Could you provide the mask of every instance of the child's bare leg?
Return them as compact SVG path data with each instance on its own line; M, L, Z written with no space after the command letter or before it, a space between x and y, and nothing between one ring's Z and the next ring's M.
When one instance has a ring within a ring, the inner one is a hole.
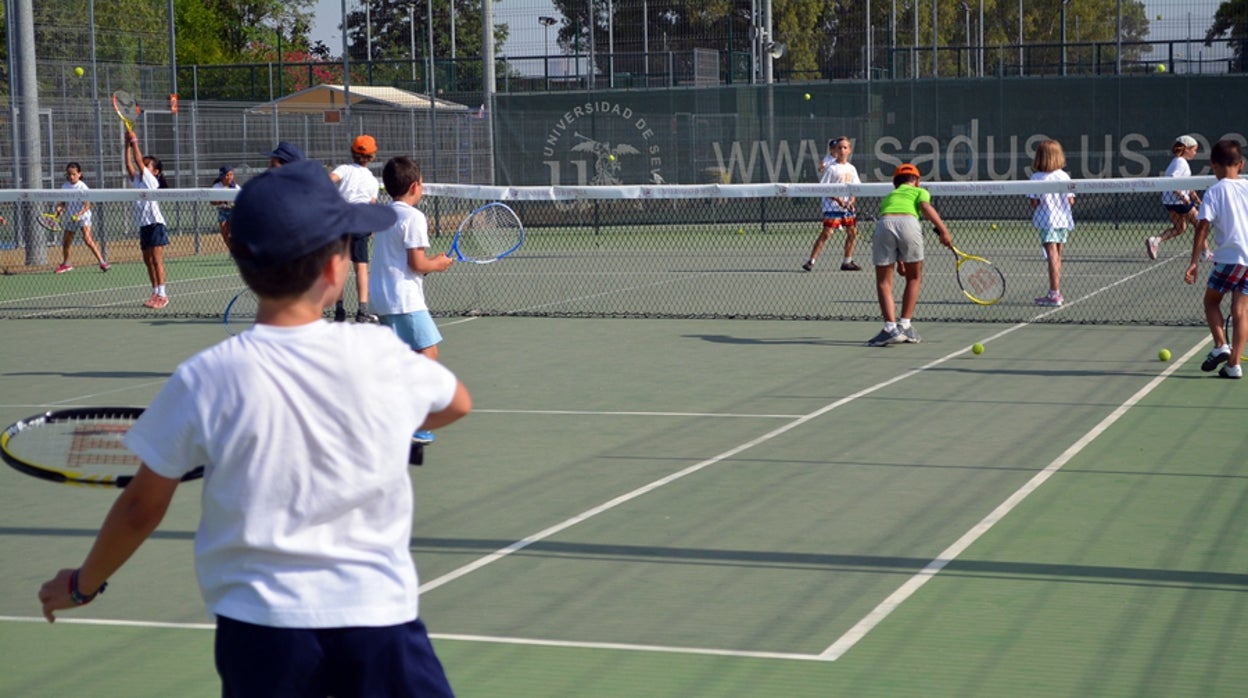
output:
M825 243L829 240L832 230L830 226L824 225L812 247L809 259L812 262L818 258Z
M903 291L901 317L909 319L914 317L920 290L923 262L921 261L907 262L905 268L906 285Z
M845 227L846 238L844 245L844 255L846 259L852 258L856 242L857 233L856 226Z
M1203 298L1203 303L1207 324L1214 342L1215 347L1224 346L1227 342L1224 331L1224 317L1220 307L1224 294L1207 288ZM1237 335L1239 328L1235 328ZM1234 308L1234 303L1232 303L1232 311Z
M69 264L69 259L71 246L74 235L72 231L63 231L62 249L63 255L63 264Z
M1231 302L1233 340L1231 354L1227 364L1234 366L1239 364L1240 358L1244 356L1245 346L1248 342L1248 295L1237 291L1232 293L1232 304Z
M876 282L877 298L884 321L889 322L895 322L897 318L893 293L893 268L891 264L886 266L876 266Z
M1186 231L1187 223L1187 217L1183 214L1179 214L1173 211L1167 211L1172 221L1172 226L1160 234L1160 241L1163 242L1172 239L1182 234Z
M1059 243L1045 243L1044 246L1046 252L1049 282L1051 291L1060 291L1062 245Z
M93 239L90 226L84 226L82 229L84 243L96 258L98 263L102 265L104 261L101 250L97 243Z

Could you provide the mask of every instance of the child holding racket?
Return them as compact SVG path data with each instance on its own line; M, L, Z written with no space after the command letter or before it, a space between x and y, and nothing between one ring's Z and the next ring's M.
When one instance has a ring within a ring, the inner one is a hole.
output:
M852 257L857 235L855 211L856 199L852 197L825 197L822 201L823 210L821 231L813 245L808 261L801 266L804 271L811 271L822 249L834 230L844 227L845 231L844 256L840 270L861 270ZM853 145L847 135L829 140L828 144L829 154L819 165L820 183L860 183L859 175L854 165L849 163Z
M339 197L319 162L304 161L265 171L242 187L232 220L233 256L244 281L261 298L256 327L202 351L181 364L125 437L125 443L144 463L116 501L80 568L59 570L38 592L44 615L52 623L56 611L88 603L161 522L184 473L205 465L201 512L195 540L196 573L207 608L216 618L215 662L225 696L451 696L450 686L420 617L418 575L410 551L414 500L407 460L412 430L448 424L468 413L472 400L463 385L442 365L414 352L386 328L322 322L322 314L347 283L349 235L392 226L396 215L384 206L349 204Z
M230 242L230 219L233 207L233 201L223 200L211 202L217 208L218 216L219 231L228 251ZM214 181L211 188L216 189L238 189L239 185L235 181L234 168L228 164L220 167L218 176Z
M393 201L390 208L397 214L397 222L389 228L375 234L373 270L369 278L374 310L379 314L381 323L392 328L413 350L435 360L439 357L438 345L443 339L429 311L423 290L423 279L427 274L445 271L455 262L448 254L428 256L429 242L427 219L423 213L415 208L423 196L423 179L419 164L408 157L395 157L388 161L383 170L383 182ZM412 440L417 443L430 443L435 439L432 432L424 430L413 433Z
M1242 145L1235 140L1221 140L1214 144L1209 158L1217 181L1206 193L1195 230L1191 256L1184 278L1187 285L1195 282L1199 260L1205 248L1210 227L1214 229L1216 248L1203 299L1205 315L1215 346L1202 363L1201 370L1211 372L1221 363L1227 364L1219 370L1219 376L1231 379L1242 379L1243 370L1240 364L1248 337L1248 182L1239 178L1243 163ZM1221 303L1226 293L1231 293L1231 321L1233 346L1227 343Z
M1161 193L1161 200L1169 215L1171 222L1171 227L1162 232L1160 236L1146 238L1146 251L1149 259L1157 259L1160 244L1185 233L1189 223L1194 227L1197 223L1197 210L1201 203L1199 195L1194 190L1176 190ZM1165 177L1188 177L1192 175L1189 162L1195 155L1198 149L1198 142L1190 135L1182 135L1176 139L1171 148L1174 157L1164 173ZM1206 260L1212 258L1206 247L1204 254Z
M925 216L933 225L943 246L952 249L953 243L950 233L939 214L930 202L931 194L919 186L920 172L914 164L904 163L896 168L893 176L894 190L881 199L880 212L873 235L873 262L875 266L877 298L883 315L884 328L866 344L877 347L901 343L918 343L922 340L911 325L921 285L924 256L924 244L920 219ZM893 291L893 266L903 262L900 270L905 279L900 320L897 317Z
M382 185L367 167L374 159L378 149L374 137L367 135L355 137L351 147L352 162L336 167L330 174L331 181L336 184L342 197L349 203L375 203ZM352 235L351 256L356 276L356 285L359 304L355 318L356 322L378 323L380 318L369 309L369 243L371 237L370 233ZM334 318L335 322L344 322L347 316L341 297L336 305Z
M69 260L72 241L76 232L81 231L84 243L96 258L101 271L106 272L110 267L104 260L101 250L91 236L92 218L89 201L71 201L57 203L55 214L63 220L63 238L62 245L63 261L54 271L59 274L71 271L73 267ZM76 162L71 162L66 165L66 180L60 188L75 191L87 191L90 187L81 179L81 166Z
M1064 301L1060 288L1062 252L1070 230L1075 226L1071 209L1075 198L1073 194L1058 193L1030 194L1029 201L1033 211L1033 224L1039 232L1040 240L1047 262L1049 289L1047 294L1034 300L1037 305L1049 307L1060 307ZM1070 177L1063 169L1066 163L1062 147L1058 141L1048 139L1039 142L1033 161L1032 181L1069 181Z
M155 309L165 308L169 302L166 286L166 276L163 261L163 250L169 243L165 222L158 201L136 201L134 205L135 223L139 230L142 256L152 287L152 295L142 305ZM139 189L157 189L165 187L162 163L158 158L142 155L137 136L132 130L125 133L123 160L132 186Z

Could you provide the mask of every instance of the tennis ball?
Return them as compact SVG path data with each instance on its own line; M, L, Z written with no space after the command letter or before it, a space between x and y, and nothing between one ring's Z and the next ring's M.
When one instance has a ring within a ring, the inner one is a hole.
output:
M1156 18L1160 22L1163 18L1164 17L1160 14L1158 14Z
M617 159L615 154L609 154L608 156L608 160L612 162L616 161L616 159Z
M744 234L744 230L743 228L739 228L737 232L738 235L742 235Z
M1165 73L1167 69L1166 68L1165 64L1160 64L1160 63L1156 65L1156 72L1161 73Z
M1171 354L1170 350L1163 348L1158 352L1158 356L1159 360L1164 362L1171 360Z
M81 67L75 67L74 72L74 73L77 77L81 77L83 76L85 72L83 68Z
M972 352L977 355L983 354L985 349L982 343L978 343L973 344L971 348Z
M991 230L996 230L998 229L998 225L995 223L991 224Z
M805 93L803 98L807 101L811 101L812 97L810 93Z

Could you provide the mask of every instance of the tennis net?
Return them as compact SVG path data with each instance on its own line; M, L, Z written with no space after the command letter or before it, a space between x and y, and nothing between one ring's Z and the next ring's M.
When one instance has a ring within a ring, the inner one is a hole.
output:
M435 315L514 315L560 317L624 317L824 319L878 319L870 246L874 214L891 185L754 184L591 187L491 187L427 183L420 207L429 218L433 253L448 250L459 222L475 208L490 201L505 201L517 211L526 228L526 243L516 254L490 265L461 264L426 280L426 292ZM959 249L988 258L1002 269L1007 282L1004 300L987 308L968 302L955 283L953 255L937 244L928 226L923 290L917 315L922 321L955 321L1202 325L1202 281L1190 287L1181 279L1191 252L1192 232L1163 244L1155 261L1146 256L1145 241L1170 226L1160 195L1164 190L1208 188L1213 177L1110 179L1063 182L935 182L926 184ZM112 269L101 274L78 234L71 249L72 273L53 273L61 261L62 233L45 230L36 221L67 194L45 191L0 191L0 212L9 222L0 229L0 318L130 316L153 315L218 317L241 284L218 232L214 201L230 195L219 190L94 190L76 196L92 202L94 236L103 246ZM1066 302L1060 309L1038 307L1034 300L1048 291L1047 269L1027 196L1051 192L1074 194L1075 227L1065 248L1061 285ZM171 304L158 311L141 306L150 292L130 211L141 195L160 200L172 239L165 253ZM835 231L811 273L801 270L820 229L822 196L856 196L860 222L854 257L864 270L840 271L844 231Z

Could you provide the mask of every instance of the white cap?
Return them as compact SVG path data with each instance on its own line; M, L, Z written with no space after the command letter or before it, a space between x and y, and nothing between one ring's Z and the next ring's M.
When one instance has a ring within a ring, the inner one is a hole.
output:
M1198 146L1198 142L1195 139L1188 135L1182 135L1175 139L1175 144L1181 144L1186 147L1193 147Z

